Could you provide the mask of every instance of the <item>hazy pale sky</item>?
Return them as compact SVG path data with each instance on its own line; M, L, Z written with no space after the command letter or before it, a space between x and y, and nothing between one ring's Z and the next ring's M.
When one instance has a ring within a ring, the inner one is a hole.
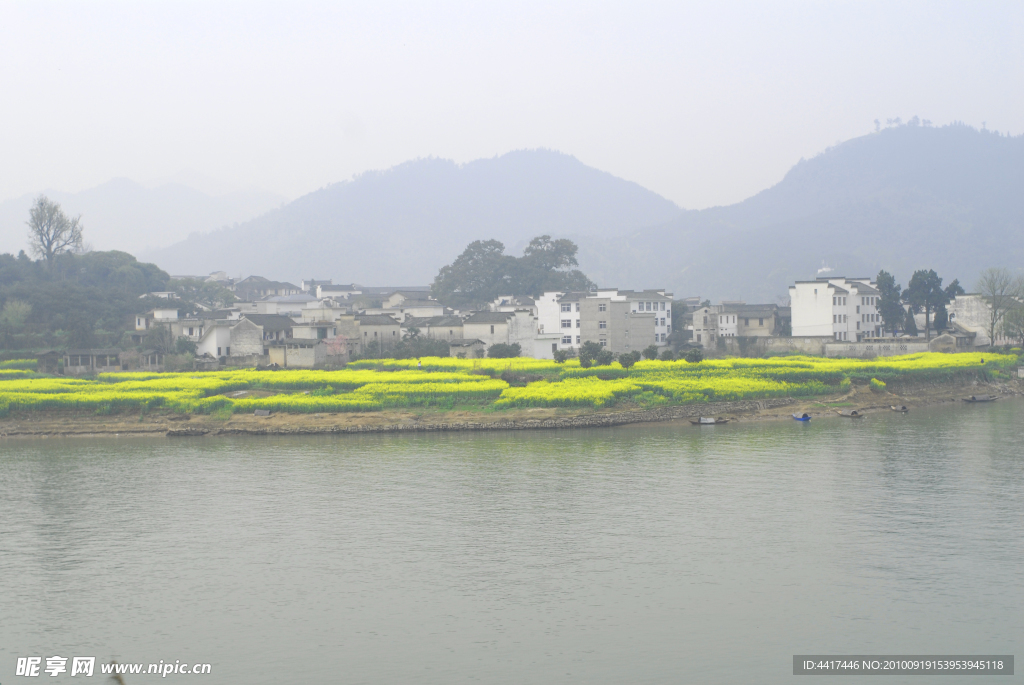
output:
M431 155L463 162L523 148L545 147L573 154L585 163L639 183L690 209L735 202L777 182L800 157L810 157L836 142L869 132L874 119L919 116L940 125L955 120L1015 134L1024 133L1024 2L720 2L698 3L504 2L204 2L0 2L0 199L49 188L75 192L119 176L151 183L183 172L234 186L257 186L292 198L357 173Z

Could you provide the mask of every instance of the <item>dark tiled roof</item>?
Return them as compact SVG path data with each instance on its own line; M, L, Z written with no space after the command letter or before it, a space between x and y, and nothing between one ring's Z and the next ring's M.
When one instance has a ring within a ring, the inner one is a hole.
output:
M355 320L362 325L399 325L398 321L391 317L386 315L376 315L360 314L355 316Z
M475 312L465 319L463 323L472 324L482 324L505 323L515 314L508 312Z
M118 355L122 353L122 350L115 348L102 348L100 349L72 349L66 350L65 354L74 355Z
M450 346L459 347L466 347L476 345L481 345L485 343L477 339L469 339L459 338L457 339L453 339L447 342Z
M746 304L742 305L738 305L724 306L723 313L737 314L743 316L769 316L773 315L779 310L779 306L775 304L759 304L749 305Z
M272 314L245 314L243 317L262 327L265 331L269 331L273 332L290 330L295 325L292 319L282 315Z

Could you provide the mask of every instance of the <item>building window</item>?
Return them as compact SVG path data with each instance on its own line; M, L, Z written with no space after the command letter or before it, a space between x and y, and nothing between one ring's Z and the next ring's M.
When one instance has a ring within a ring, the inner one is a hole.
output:
M605 312L607 307L608 306L604 303L600 303L598 306L599 312Z
M665 311L665 302L661 302L660 305L660 309L661 311Z
M697 333L696 339L697 337L697 342L700 343L701 341L702 335L699 333Z
M758 325L763 327L764 323L764 319L763 318L759 318L759 323Z
M749 326L749 318L745 318L745 326Z
M602 339L602 340L599 341L601 347L606 347L607 345L607 340Z
M230 356L230 346L226 346L228 347L225 347L225 354L228 356Z
M577 335L576 338L576 343L577 345L580 344L581 340L581 336Z
M606 329L607 325L606 321L602 320L598 322L599 328L600 329Z
M581 321L580 319L576 319L575 324L576 322L576 328L580 328L581 326Z
M562 344L571 345L572 343L572 336L563 336L562 339Z
M580 311L580 305L578 301L575 305L575 311L578 312Z
M572 326L572 320L570 319L568 320L564 319L562 320L561 321L561 327L564 328L571 328Z
M221 347L217 347L217 357L222 356L222 349Z
M494 334L494 325L491 325L490 328L490 333L493 334Z
M562 303L561 306L561 311L564 312L571 312L571 303Z

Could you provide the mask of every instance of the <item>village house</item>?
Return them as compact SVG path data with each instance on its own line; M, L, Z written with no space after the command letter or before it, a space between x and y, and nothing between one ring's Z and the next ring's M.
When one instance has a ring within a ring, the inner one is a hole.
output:
M953 329L952 333L958 336L958 344L974 347L987 347L992 344L1001 345L1015 344L1017 342L1004 336L999 324L996 328L996 340L992 342L989 330L992 308L982 295L975 293L957 295L947 307L950 325Z
M244 318L248 319L260 327L262 331L262 339L265 348L275 343L284 341L293 337L293 327L295 323L290 317L274 314L245 314Z
M297 295L302 293L302 288L291 283L274 281L258 276L250 276L233 284L232 288L238 298L247 301L253 301L269 297Z
M121 365L120 356L121 350L114 348L107 348L103 349L69 349L63 353L64 375L79 375L121 371Z
M478 339L488 348L496 344L519 344L522 350L528 355L532 353L536 319L528 309L511 312L474 312L463 320L463 334L465 339Z
M292 338L298 340L324 340L332 338L336 335L337 331L336 325L334 321L304 321L292 323Z
M500 296L490 303L488 303L488 310L494 312L510 312L520 310L529 310L534 316L538 316L535 299L529 297L505 295L507 296Z
M314 295L317 295L317 290L319 286L328 286L332 285L333 279L320 280L314 279L302 279L300 282L300 288L303 293Z
M255 301L255 313L264 314L279 314L298 319L302 319L302 310L311 303L316 302L317 298L307 294L300 293L291 295L273 296L260 300Z
M346 300L355 295L359 295L363 293L362 287L355 284L341 284L335 285L329 283L319 283L315 289L310 289L308 294L313 294L318 299L339 299Z
M792 335L796 337L831 336L837 341L859 341L865 338L878 338L884 335L882 320L877 308L880 293L868 278L821 277L812 281L799 281L789 288L792 317Z
M462 318L451 316L437 316L433 317L408 317L401 324L401 335L404 337L410 334L413 329L417 330L419 337L434 340L443 340L448 341L464 338L463 323Z
M383 352L392 348L401 340L400 322L389 316L378 314L358 314L353 317L356 328L355 332L360 345L359 354L365 354L371 344L376 343L377 352Z
M232 357L241 357L253 355L264 355L263 333L261 327L247 318L236 320L225 319L215 321L208 325L202 337L197 344L197 356L208 355L215 358Z
M480 358L485 356L487 347L483 341L476 339L468 339L458 338L449 341L450 356L456 358Z

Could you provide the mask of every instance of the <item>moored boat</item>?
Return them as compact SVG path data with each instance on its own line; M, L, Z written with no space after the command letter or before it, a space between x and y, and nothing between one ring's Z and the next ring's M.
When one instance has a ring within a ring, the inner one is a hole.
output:
M904 413L906 413L910 410L904 405L893 405L889 408L893 411Z
M965 402L977 403L986 402L991 402L999 399L999 396L979 395L973 395L962 400Z
M838 412L841 417L850 418L863 418L863 414L857 410L846 410Z
M707 417L700 417L697 419L690 419L691 424L698 425L711 425L722 424L726 423L730 420L723 418Z
M809 421L812 417L807 413L800 414L793 414L792 416L794 420L801 421Z

